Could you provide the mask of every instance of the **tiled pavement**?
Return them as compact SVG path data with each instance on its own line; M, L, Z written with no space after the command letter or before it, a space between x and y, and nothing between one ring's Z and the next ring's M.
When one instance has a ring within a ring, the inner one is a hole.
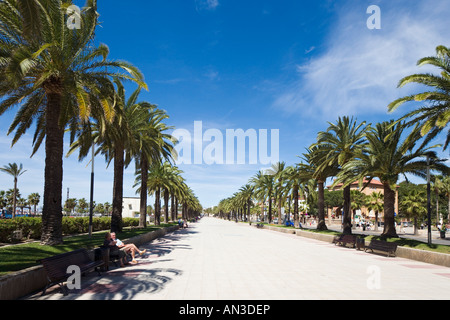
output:
M179 230L144 246L147 250L145 257L139 258L139 264L122 268L114 268L100 277L93 273L82 278L82 289L73 291L65 298L56 289L41 297L37 294L26 299L53 300L249 300L302 300L333 299L357 300L380 299L387 300L450 299L450 268L443 267L400 258L387 258L380 255L367 253L289 234L257 229L248 225L204 217L200 222L191 224L188 229Z

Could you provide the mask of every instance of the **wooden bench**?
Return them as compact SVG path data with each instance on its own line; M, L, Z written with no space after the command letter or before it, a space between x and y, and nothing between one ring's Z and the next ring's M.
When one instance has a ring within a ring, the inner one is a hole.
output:
M39 260L37 261L42 264L47 274L48 283L42 293L42 297L48 288L54 285L58 284L63 292L64 296L68 294L67 287L62 284L73 274L67 273L68 267L74 265L79 267L82 275L83 274L93 269L97 269L98 274L100 275L98 268L104 265L104 260L92 261L86 249L80 249L75 251L70 252Z
M341 235L340 237L336 237L333 242L336 245L346 246L347 244L351 244L353 248L356 248L356 241L357 237L354 235Z
M387 253L387 256L390 257L390 255L396 256L395 253L398 245L395 243L385 241L375 240L371 240L370 244L366 246L365 247L365 252L367 252L367 250L372 250L370 251L374 252L374 250L383 252Z

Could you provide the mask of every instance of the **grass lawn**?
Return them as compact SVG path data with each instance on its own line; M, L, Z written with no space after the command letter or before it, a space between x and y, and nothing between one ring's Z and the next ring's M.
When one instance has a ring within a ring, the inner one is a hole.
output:
M37 242L0 247L0 277L11 272L17 271L38 265L37 260L82 248L93 249L102 245L107 231L99 232L93 233L91 238L87 235L73 236L64 238L64 244L55 246L42 246ZM174 224L163 224L160 226L150 226L144 229L139 229L125 230L121 233L117 234L118 239L124 240L136 236L154 231L161 228L176 225Z

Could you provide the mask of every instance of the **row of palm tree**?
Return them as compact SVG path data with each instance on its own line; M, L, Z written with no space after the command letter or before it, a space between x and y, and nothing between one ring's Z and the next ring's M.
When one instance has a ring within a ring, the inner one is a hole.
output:
M339 117L336 123L330 123L326 131L319 132L315 143L308 147L302 157L301 163L287 168L284 162L275 164L266 172L259 172L249 181L254 188L253 198L259 200L262 205L268 202L268 220L272 222L272 200L277 202L279 220L281 224L281 202L290 194L298 200L297 193L301 185L310 184L313 180L317 186L317 200L318 230L326 230L325 217L324 188L327 179L334 179L332 186L343 184L343 234L351 234L351 211L352 206L350 185L357 180L363 189L375 178L379 179L383 185L384 228L382 236L389 237L397 237L395 226L395 189L401 176L412 175L423 178L427 178L428 169L446 176L450 173L444 159L439 159L435 150L438 145L429 146L430 142L443 131L450 121L449 105L450 99L450 49L439 45L436 57L429 57L419 60L419 65L430 64L441 68L441 76L426 74L412 75L401 80L399 86L413 82L423 84L432 88L432 90L400 99L388 105L391 112L407 101L426 101L428 105L418 109L397 120L386 121L372 125L347 116ZM238 212L244 202L239 201L240 193L236 193L233 197L223 200L218 207L219 213L230 211ZM444 151L450 140L450 131L448 131ZM298 214L294 212L294 220L298 220ZM299 207L294 204L294 209Z
M37 207L40 202L40 197L39 193L33 193L29 194L27 198L23 198L19 190L20 189L10 189L5 191L0 189L0 209L6 208L10 208L14 218L15 214L14 206L20 208L23 215L23 210L24 208L33 206L34 210L33 211L36 215L37 211Z
M103 155L109 166L113 161L114 173L111 231L120 232L122 227L123 173L133 160L142 175L141 184L141 222L145 225L146 201L148 191L146 174L162 163L173 161L176 156L173 151L175 140L168 132L171 128L164 123L168 116L166 112L147 102L139 102L140 91L148 89L141 71L131 63L110 59L108 46L96 43L96 29L98 24L97 0L87 0L79 16L80 28L67 28L67 8L75 3L70 0L0 0L0 110L0 115L17 106L16 115L8 131L8 135L13 133L12 146L33 126L34 130L32 155L45 143L45 180L44 185L41 245L62 244L62 192L64 145L65 132L69 133L71 146L67 156L78 151L80 160L84 159L92 148L98 147L94 153ZM185 204L192 210L199 208L191 191L189 202L186 194ZM130 96L126 97L124 82L130 82L138 87Z

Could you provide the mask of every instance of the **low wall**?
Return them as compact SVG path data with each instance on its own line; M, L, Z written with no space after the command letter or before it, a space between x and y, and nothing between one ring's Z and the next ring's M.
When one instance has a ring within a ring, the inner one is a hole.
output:
M396 252L396 256L403 258L447 267L450 267L450 254L447 254L422 250L399 246ZM326 242L331 243L333 242L335 236L326 234L304 231L297 229L290 229L264 225L263 229L266 229L285 233L289 233L308 238Z
M0 300L15 300L35 292L42 290L47 284L47 279L46 274L42 266L39 265L9 274L0 278ZM179 228L177 225L172 227L164 228L141 235L128 239L122 241L125 243L133 243L140 246L153 240L175 231ZM94 258L94 250L90 250L89 254L93 260Z

